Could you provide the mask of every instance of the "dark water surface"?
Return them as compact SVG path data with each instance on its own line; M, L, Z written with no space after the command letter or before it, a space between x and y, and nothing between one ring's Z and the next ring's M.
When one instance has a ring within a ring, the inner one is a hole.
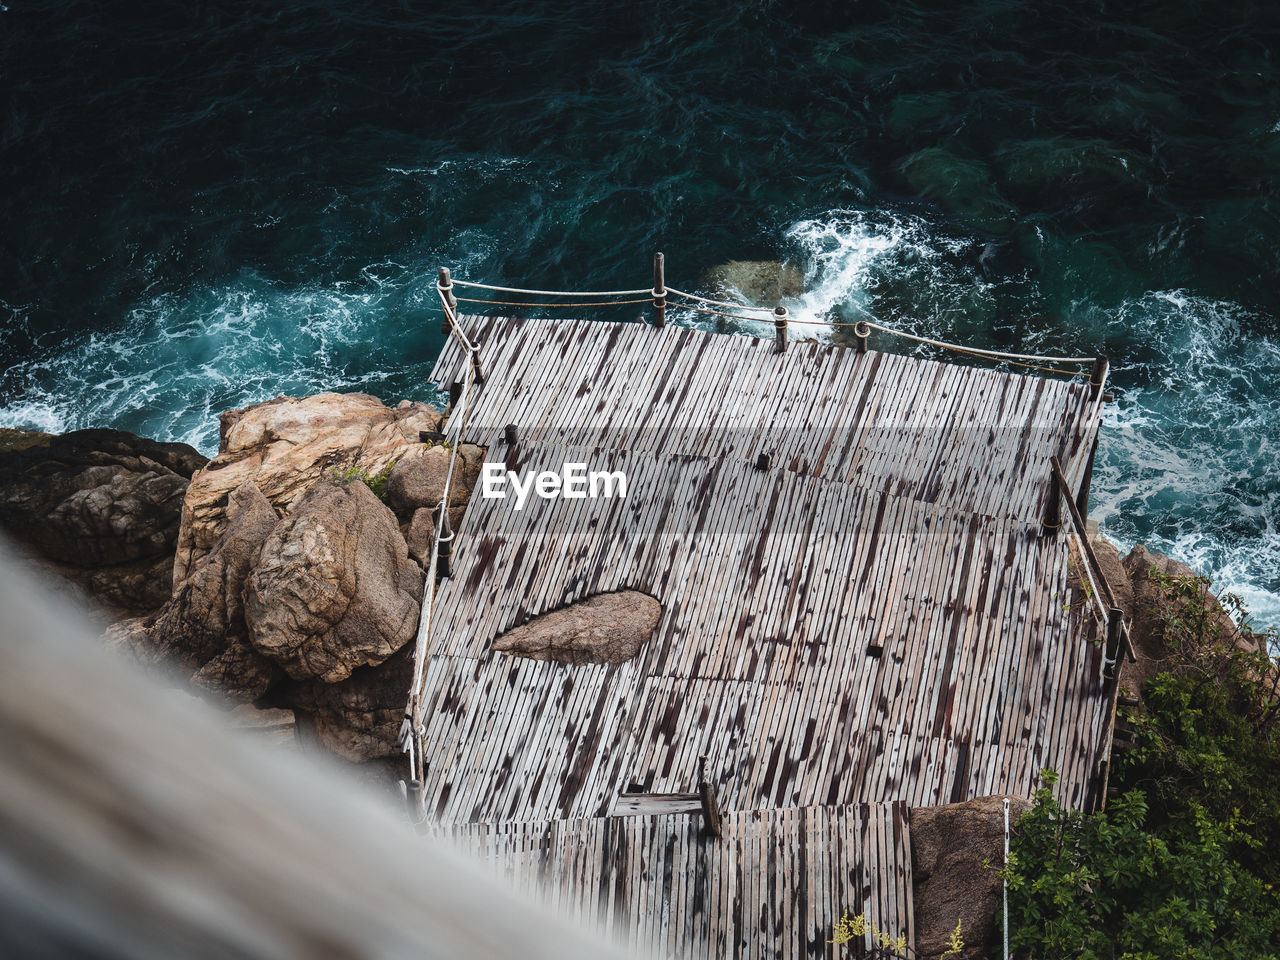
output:
M440 346L435 267L489 282L571 288L646 285L652 251L665 250L671 284L696 289L704 270L728 259L792 259L808 273L808 292L791 306L801 318L866 310L884 322L964 342L1038 352L1110 355L1120 400L1111 407L1095 480L1093 514L1114 538L1171 551L1243 593L1266 622L1280 623L1280 391L1280 197L1279 4L1234 2L742 3L307 4L8 2L1 10L0 423L58 430L101 424L215 447L217 411L282 393L363 389L389 400L425 396L424 375Z

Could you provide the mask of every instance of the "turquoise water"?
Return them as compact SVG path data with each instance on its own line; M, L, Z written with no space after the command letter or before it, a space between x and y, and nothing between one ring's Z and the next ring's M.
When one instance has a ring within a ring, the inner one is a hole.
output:
M443 263L464 278L558 288L646 286L653 250L666 252L670 284L700 290L704 271L728 259L790 259L807 273L807 292L790 306L801 320L867 313L923 334L1027 352L1109 355L1116 387L1094 481L1093 516L1124 546L1141 541L1190 562L1248 599L1263 621L1280 625L1280 485L1273 451L1280 440L1277 173L1280 168L1280 86L1274 61L1280 8L1266 3L983 3L736 4L482 4L417 12L405 4L129 5L60 2L0 9L0 66L6 79L0 161L4 181L0 268L0 424L59 430L106 424L213 449L218 411L284 393L364 389L389 401L425 395L424 376L441 344L434 272Z

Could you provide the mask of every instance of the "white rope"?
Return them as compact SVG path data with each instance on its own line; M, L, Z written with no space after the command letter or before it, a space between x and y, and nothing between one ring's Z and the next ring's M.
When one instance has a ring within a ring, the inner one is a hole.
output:
M460 407L451 414L446 430L454 436L441 506L441 516L436 525L424 590L423 603L414 655L414 671L409 694L409 703L406 711L409 717L410 729L406 750L409 754L410 779L418 779L413 744L420 735L422 706L421 697L434 613L434 604L440 546L444 524L444 513L448 510L452 491L452 481L470 407L472 389L474 382L474 371L468 368L466 374L466 384L461 398Z
M1003 960L1009 960L1009 925L1008 902L1008 881L1007 874L1009 865L1010 847L1010 799L1006 796L1003 800L1004 824L1004 861L1005 875L1003 883L1003 913L1004 917L1003 930Z
M1017 354L965 346L923 337L870 321L863 321L868 327L925 344L942 348L961 351L999 359L1038 361L1068 363L1092 363L1095 357L1072 357Z
M753 312L764 312L772 315L772 308L748 306L738 303L717 300L687 293L667 286L666 293L684 297L688 299L742 311Z
M469 357L473 346L463 331L458 321L456 313L450 308L446 294L447 289L437 282L437 290L440 297L442 308L449 323L450 329Z
M889 334L899 336L932 346L982 355L986 357L1019 360L1072 363L1092 363L1095 357L1071 357L1019 354L964 346L917 335L868 320L864 320L867 326ZM772 309L765 307L755 307L703 297L667 287L666 292L692 300L747 312L761 312L771 315Z
M583 297L635 295L642 294L648 295L654 292L647 288L642 289L599 291L568 291L546 290L506 287L466 281L453 278L452 283L463 286L503 292L550 296Z

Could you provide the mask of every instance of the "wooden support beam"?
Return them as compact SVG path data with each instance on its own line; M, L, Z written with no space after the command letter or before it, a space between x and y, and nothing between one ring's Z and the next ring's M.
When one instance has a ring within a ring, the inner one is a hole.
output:
M1087 520L1091 479L1097 450L1099 443L1099 434L1095 434L1086 465L1082 484L1076 499L1078 511L1083 518Z
M773 311L776 336L776 352L780 354L785 352L787 348L787 337L788 311L785 306L778 306Z
M1096 355L1090 377L1090 401L1096 401L1100 395L1109 367L1108 359L1102 355Z
M449 268L440 266L438 273L438 283L443 299L449 308L446 312L442 324L442 333L447 335L451 333L452 325L450 313L455 317L457 313L457 301L452 291L453 286Z
M1061 526L1061 508L1062 490L1057 473L1051 467L1049 485L1048 500L1042 520L1042 535L1050 536L1056 534Z
M868 347L868 340L870 333L870 326L864 321L859 321L855 326L854 330L857 346L857 352L860 354L866 354Z
M1087 528L1074 500L1070 495L1070 488L1058 459L1055 455L1051 460L1052 467L1061 491L1066 495L1060 498L1065 500L1087 561L1103 595L1102 599L1109 610L1116 607L1114 593L1102 572L1101 568L1087 534ZM1129 662L1137 662L1130 638L1121 618L1119 628Z
M708 778L708 757L704 755L699 758L700 770L699 796L702 809L704 827L709 834L716 837L721 837L721 817L716 796Z
M477 343L472 345L471 350L471 358L474 384L478 386L484 384L484 377L481 365L480 354L480 345Z

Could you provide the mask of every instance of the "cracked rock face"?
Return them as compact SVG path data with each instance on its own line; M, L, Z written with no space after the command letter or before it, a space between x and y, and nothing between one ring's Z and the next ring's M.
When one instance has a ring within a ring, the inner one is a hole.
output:
M379 666L356 669L346 681L335 684L314 681L300 685L290 693L290 704L310 717L314 736L319 746L348 761L362 763L374 760L399 758L402 754L397 744L398 731L405 713L406 693L411 683L413 671L412 647L409 643Z
M613 664L625 662L637 656L656 628L662 613L662 606L655 598L637 591L625 590L613 593L599 594L566 607L540 616L499 636L493 643L493 650L538 660L553 660L568 664L606 663Z
M261 547L278 522L278 517L266 498L251 481L247 481L230 494L227 510L229 521L222 536L209 552L190 568L188 576L175 586L173 597L151 627L158 648L194 666L202 664L225 650L233 638L245 633L242 599L245 581Z
M393 515L361 481L339 486L327 482L317 485L270 534L248 579L245 592L245 617L252 647L277 662L293 680L317 679L331 684L345 679L359 666L380 664L415 637L423 586L422 570L410 557Z
M246 481L253 481L278 513L286 513L317 484L328 479L331 469L356 466L374 475L395 461L421 449L419 431L439 429L441 415L424 403L408 403L392 409L370 395L325 393L303 398L281 397L266 403L222 414L219 455L192 478L182 510L175 557L175 584L186 577L188 569L218 542L227 524L226 507L228 495Z

